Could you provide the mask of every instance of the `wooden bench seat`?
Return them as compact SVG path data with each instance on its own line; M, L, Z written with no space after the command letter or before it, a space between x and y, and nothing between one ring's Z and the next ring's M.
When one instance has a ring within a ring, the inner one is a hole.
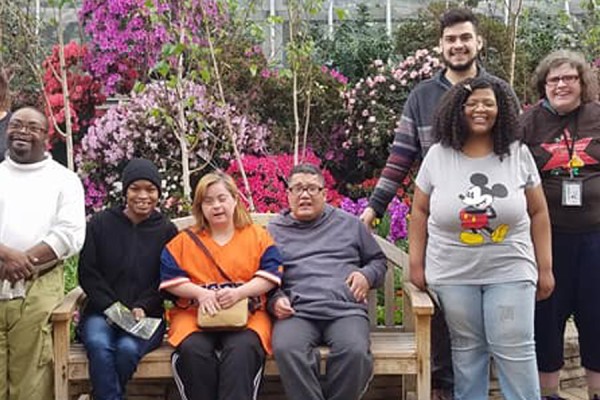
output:
M399 249L379 237L378 241L389 260L384 289L384 307L385 322L383 326L377 324L377 295L375 289L369 293L369 315L371 323L371 350L373 355L375 375L402 375L403 394L398 394L398 398L407 398L408 393L413 393L420 400L430 399L430 320L434 309L429 296L408 282L404 282L402 291L404 295L403 308L403 326L394 326L394 312L396 291L394 287L394 275L403 266L407 265L407 255ZM55 367L55 400L69 400L69 384L88 380L88 361L82 344L71 343L69 337L71 321L74 313L85 297L80 287L70 292L52 314ZM133 380L156 379L168 379L172 377L170 358L173 348L165 341L161 347L145 356L140 363L134 376ZM268 357L264 373L268 376L278 376L278 370L274 358ZM190 217L174 221L180 229L194 223ZM265 224L269 216L259 214L254 216L256 221ZM326 360L328 349L323 347L321 351L322 360ZM321 368L324 373L325 365L323 361Z
M417 374L416 364L412 362L416 356L416 350L414 334L405 334L401 332L387 331L389 332L372 332L372 352L375 360L374 375L397 375L400 369L406 374ZM134 375L134 379L155 379L172 377L172 372L170 364L170 358L173 348L165 341L161 347L146 356ZM85 381L89 379L88 368L88 362L83 345L77 343L70 346L68 362L68 381ZM277 376L279 373L274 359L269 356L265 368L265 376ZM325 361L329 352L327 347L320 347L322 360ZM325 366L323 361L322 369L324 373Z

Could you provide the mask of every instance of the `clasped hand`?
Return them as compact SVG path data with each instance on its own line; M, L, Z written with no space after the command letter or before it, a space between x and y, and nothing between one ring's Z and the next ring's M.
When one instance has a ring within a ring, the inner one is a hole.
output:
M197 299L199 308L202 313L206 313L212 316L219 312L220 310L229 308L242 299L238 289L236 288L222 288L224 289L214 290L204 289L201 294Z
M24 252L10 249L6 251L3 261L0 267L0 280L9 280L12 284L22 279L27 279L31 277L34 271L34 264L39 261L37 258Z

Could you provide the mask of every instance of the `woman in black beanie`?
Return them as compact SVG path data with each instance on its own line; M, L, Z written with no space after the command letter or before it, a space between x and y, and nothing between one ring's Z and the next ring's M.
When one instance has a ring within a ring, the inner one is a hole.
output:
M79 259L79 283L87 295L88 303L84 310L79 332L87 352L94 400L124 400L126 384L133 374L140 359L148 352L159 346L164 336L164 322L149 339L143 339L126 332L108 321L104 313L110 306L118 302L130 309L137 320L146 317L163 318L162 297L158 291L161 250L177 232L176 226L156 210L160 196L161 178L155 165L147 159L132 159L122 173L123 192L125 196L125 204L97 213L88 223L85 243Z

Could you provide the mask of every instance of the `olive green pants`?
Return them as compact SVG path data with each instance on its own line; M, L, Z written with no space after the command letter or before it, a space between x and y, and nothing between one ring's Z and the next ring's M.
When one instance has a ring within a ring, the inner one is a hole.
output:
M37 279L27 283L27 295L25 299L19 299L0 301L0 400L48 400L53 399L53 365L52 338L51 325L49 321L52 310L63 299L64 284L63 267L59 266Z

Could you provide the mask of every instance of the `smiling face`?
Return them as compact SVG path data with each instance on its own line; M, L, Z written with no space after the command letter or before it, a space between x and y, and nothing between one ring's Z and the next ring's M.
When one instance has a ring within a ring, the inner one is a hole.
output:
M201 202L202 213L212 231L216 228L222 228L232 226L234 225L234 212L237 202L237 201L221 180L209 185Z
M448 69L456 71L466 71L473 67L479 51L482 47L482 39L476 32L474 25L470 22L462 22L446 27L444 30L439 44L442 51L442 57L444 62Z
M126 214L134 221L140 221L147 218L157 206L159 197L159 190L153 183L144 179L133 181L127 188L126 196L127 210Z
M581 103L581 86L580 77L577 69L569 64L565 63L555 68L550 69L546 77L546 84L545 89L546 97L554 109L561 114L565 114L577 108Z
M291 213L294 218L301 221L311 221L319 217L322 213L324 209L326 201L327 191L324 187L322 179L316 174L302 173L296 173L290 178L288 193L288 200Z
M494 91L490 88L474 89L473 93L468 97L463 106L465 119L471 135L477 136L484 135L491 135L498 113L498 108Z
M7 131L7 142L10 158L14 161L18 163L26 164L38 162L44 159L46 150L48 125L45 116L37 110L32 108L24 108L15 112L12 116L8 124Z

